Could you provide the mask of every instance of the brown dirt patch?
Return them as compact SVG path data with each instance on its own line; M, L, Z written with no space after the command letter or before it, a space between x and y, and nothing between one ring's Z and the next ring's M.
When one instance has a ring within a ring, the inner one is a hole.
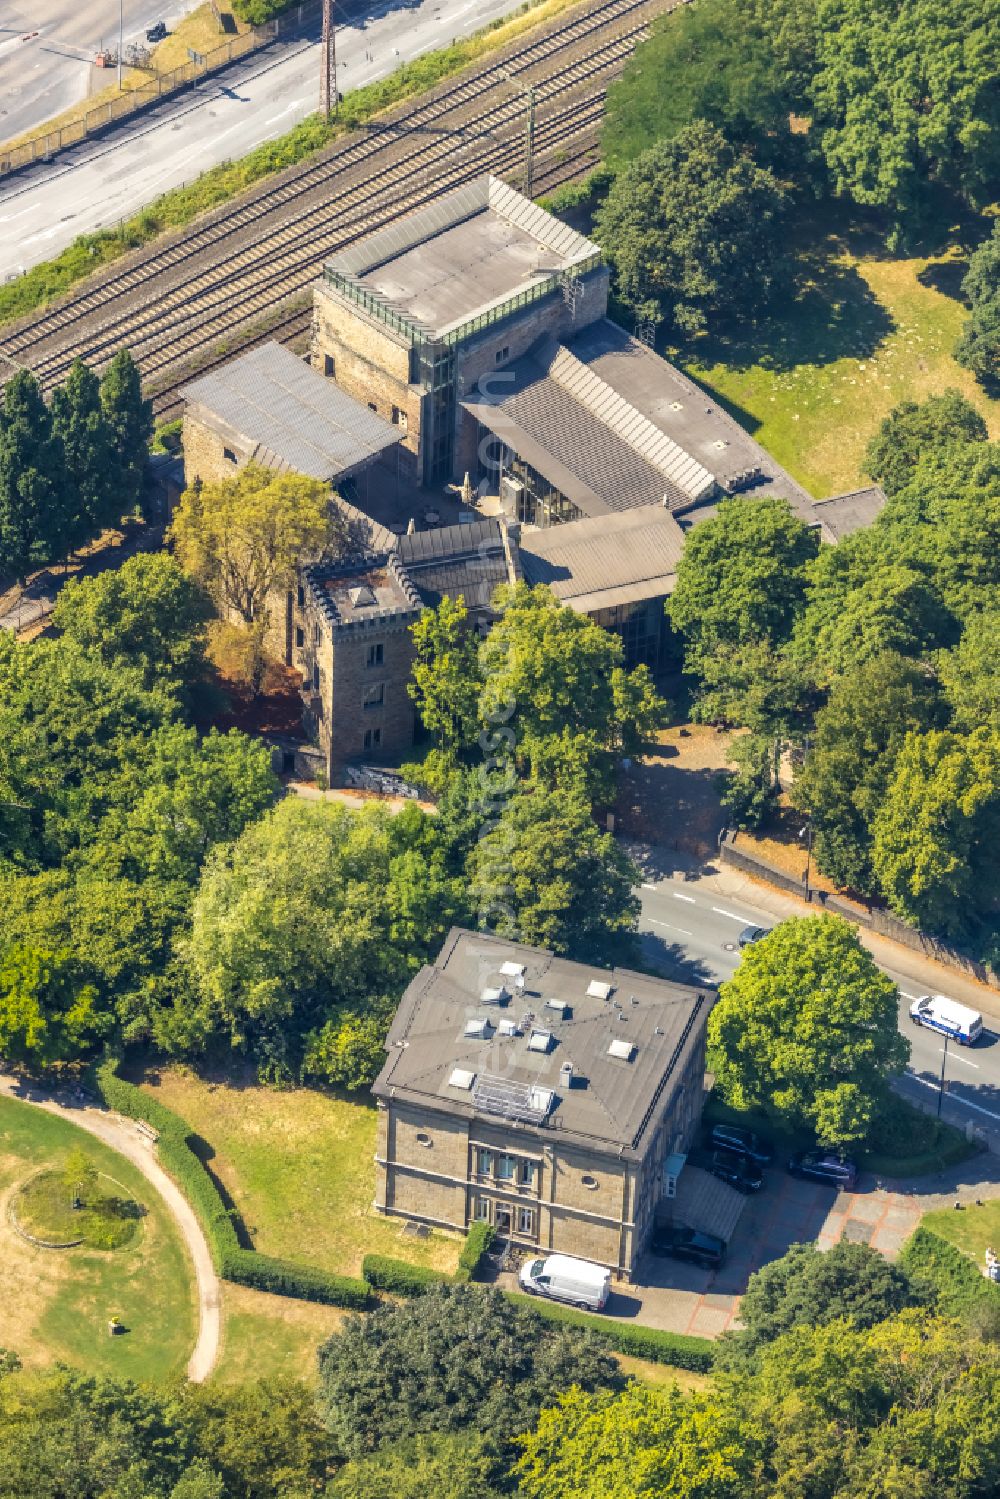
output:
M719 796L719 773L730 766L729 748L735 735L701 724L678 724L665 729L658 736L657 747L623 777L616 810L617 831L640 841L685 850L703 858L716 848L718 834L726 819Z

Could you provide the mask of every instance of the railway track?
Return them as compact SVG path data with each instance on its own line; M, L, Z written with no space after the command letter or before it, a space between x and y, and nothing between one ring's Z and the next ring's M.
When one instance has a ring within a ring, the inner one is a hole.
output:
M606 90L653 16L669 6L670 0L599 0L480 69L440 88L428 99L342 139L318 158L284 173L155 246L116 263L58 303L0 332L0 354L30 365L48 390L62 379L77 356L100 368L120 346L132 348L163 412L177 404L171 372L209 367L234 353L233 329L260 323L281 304L304 294L332 252L487 170L513 179L523 161L524 88L532 86L536 99L536 151L539 158L557 151L571 163L574 144L597 131ZM210 352L225 337L228 351L217 359Z

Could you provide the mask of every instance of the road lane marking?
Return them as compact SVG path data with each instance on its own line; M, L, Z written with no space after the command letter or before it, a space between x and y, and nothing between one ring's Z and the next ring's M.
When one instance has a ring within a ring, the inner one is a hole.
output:
M750 924L749 919L731 912L722 908L712 907L713 912L724 916L739 922L744 925Z
M918 996L911 994L906 991L903 991L900 987L899 992L902 997L912 1001L917 1000Z
M957 1103L974 1110L990 1118L1000 1122L1000 1115L970 1100L959 1094L948 1092L949 1099ZM914 1073L908 1071L904 1075L911 1080L940 1092L939 1083L932 1080L923 1078Z
M651 924L664 927L665 928L679 933L693 938L693 933L684 929L677 928L667 923L650 918L648 918Z
M657 887L653 884L644 882L641 887L642 889L650 891L656 891Z
M980 1065L961 1055L953 1051L946 1053L943 1047L939 1049L939 1054L944 1055L950 1055L954 1059L978 1070Z
M676 899L689 903L696 903L694 898L675 891L673 894Z

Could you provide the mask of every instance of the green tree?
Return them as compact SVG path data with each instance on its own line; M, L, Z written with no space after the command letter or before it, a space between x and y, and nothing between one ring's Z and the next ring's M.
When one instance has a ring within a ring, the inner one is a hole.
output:
M324 1481L332 1469L333 1445L317 1417L314 1390L302 1381L286 1378L267 1378L221 1387L212 1382L187 1389L183 1414L203 1463L223 1479L225 1499L304 1499L325 1492Z
M872 825L884 798L906 735L939 726L942 716L941 702L929 670L892 654L883 654L862 662L833 681L827 704L818 712L809 751L793 789L793 802L809 814L815 831L815 856L818 865L837 885L868 893L874 889L874 874L871 863Z
M115 507L121 505L115 520L128 511L140 506L143 493L145 469L153 427L152 403L142 397L140 373L134 359L127 350L120 350L111 360L100 382L101 403L110 433L117 471Z
M899 657L926 658L935 649L952 643L957 638L957 627L935 587L919 570L900 564L874 566L862 583L845 593L838 614L816 631L813 646L816 676L826 683L857 665L890 653Z
M86 1205L96 1193L98 1182L98 1174L91 1159L81 1147L74 1147L69 1152L63 1166L63 1183L73 1203L81 1202Z
M653 21L649 39L640 44L627 62L623 78L610 86L602 138L605 159L618 169L658 139L671 139L694 121L703 119L764 158L791 165L809 144L807 135L791 133L790 118L805 111L805 92L815 67L814 6L811 0L778 0L772 5L759 0L701 0L697 6L674 11Z
M985 442L989 434L984 419L972 404L956 390L949 389L920 403L907 401L892 409L868 444L864 460L865 472L891 496L900 491L913 479L921 459L930 451L953 444Z
M499 1499L500 1491L491 1481L497 1477L497 1461L483 1450L483 1439L464 1429L460 1432L418 1436L379 1450L368 1457L348 1463L339 1471L326 1491L328 1499Z
M810 85L812 126L819 140L835 193L891 213L900 229L911 235L930 212L935 187L962 193L973 205L987 202L1000 165L1000 149L997 144L997 50L995 17L989 0L846 0L818 0L816 11L817 69Z
M231 479L208 485L198 483L185 491L174 516L169 534L182 569L208 592L223 619L237 618L246 629L252 645L252 686L258 691L263 677L265 645L275 601L292 587L298 567L332 553L347 534L339 512L334 509L328 487L320 481L293 474L279 474L250 463Z
M415 658L409 690L425 727L433 736L447 763L454 764L460 752L474 741L477 729L477 707L481 684L477 662L478 642L468 623L468 611L462 596L453 600L445 594L436 608L425 609L411 629L415 650Z
M543 1405L572 1384L586 1390L621 1387L622 1380L615 1360L592 1335L545 1321L532 1309L512 1304L493 1288L441 1285L412 1301L380 1307L366 1317L351 1317L320 1349L319 1409L339 1451L354 1459L388 1445L424 1434L455 1432L474 1426L494 1450L509 1451L514 1438L531 1427Z
M80 582L72 579L60 592L52 620L76 644L99 655L107 666L122 664L139 669L147 686L165 678L189 688L206 673L207 622L211 612L206 596L167 553L139 554L126 560L121 567Z
M68 554L118 520L122 512L121 493L112 433L102 405L99 379L82 360L76 359L65 381L53 393L51 407L53 435L61 442L65 457L67 494L72 489L73 501L65 516L65 529L62 541L64 554Z
M692 531L678 566L677 582L667 606L671 624L685 635L685 669L700 676L709 660L722 650L743 647L777 647L787 640L805 601L808 570L818 545L815 535L793 514L787 501L779 498L735 498L722 501L716 514Z
M397 1005L390 999L374 1000L362 1011L351 1008L340 1009L317 1030L305 1038L302 1074L351 1091L370 1088L386 1059L385 1040Z
M0 1055L8 1062L46 1067L78 1058L108 1031L111 1017L101 1011L96 987L80 981L79 966L69 952L51 952L14 944L0 956Z
M979 920L993 911L1000 892L1000 870L995 855L1000 832L1000 733L985 726L965 736L946 730L911 734L902 746L884 800L874 819L873 868L885 897L903 919L931 931L958 938L975 932Z
M712 126L699 119L669 139L651 146L620 172L595 218L595 234L611 262L618 296L640 317L658 320L662 317L683 334L696 334L715 318L729 319L749 314L768 296L778 262L786 195L774 175L734 147Z
M633 887L640 881L638 871L612 836L597 829L586 800L578 796L529 787L509 799L492 829L481 835L470 859L470 891L480 923L494 928L503 936L577 956L605 957L618 945L630 946L640 906Z
M994 223L992 234L970 257L969 269L963 281L962 290L971 310L955 349L955 359L990 387L1000 380L1000 225Z
M623 650L620 639L585 616L559 604L547 587L499 588L495 601L500 617L479 649L479 670L483 685L478 713L484 726L481 748L502 769L511 752L545 786L569 789L592 798L613 792L615 759L623 755L636 755L661 722L666 707L656 693L647 668L642 665L627 673L621 665Z
M850 925L840 918L823 915L787 920L745 952L735 976L721 985L718 1002L709 1019L709 1040L720 1095L736 1108L763 1107L779 1121L797 1128L808 1126L828 1146L847 1146L863 1142L890 1076L902 1069L909 1053L908 1043L897 1033L897 988L878 968Z
M813 1244L792 1244L785 1254L752 1274L740 1304L740 1330L727 1334L720 1345L723 1363L730 1367L741 1367L764 1347L795 1328L820 1326L844 1318L857 1328L870 1328L916 1302L907 1274L867 1244L841 1240L830 1249L821 1251Z
M938 655L936 663L943 691L952 711L954 728L968 734L981 726L1000 732L1000 655L996 646L1000 638L1000 611L990 611L972 615L967 621L960 640L954 648Z
M7 381L3 393L3 408L0 414L0 567L23 582L33 566L62 554L64 532L73 508L74 498L60 441L53 435L51 418L35 376L21 368Z

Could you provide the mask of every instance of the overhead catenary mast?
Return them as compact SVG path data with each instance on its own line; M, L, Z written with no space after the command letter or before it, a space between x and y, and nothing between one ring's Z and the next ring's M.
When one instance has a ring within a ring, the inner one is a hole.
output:
M328 120L339 112L339 95L337 82L336 35L333 12L333 0L323 0L321 58L321 85L320 108L324 119Z

